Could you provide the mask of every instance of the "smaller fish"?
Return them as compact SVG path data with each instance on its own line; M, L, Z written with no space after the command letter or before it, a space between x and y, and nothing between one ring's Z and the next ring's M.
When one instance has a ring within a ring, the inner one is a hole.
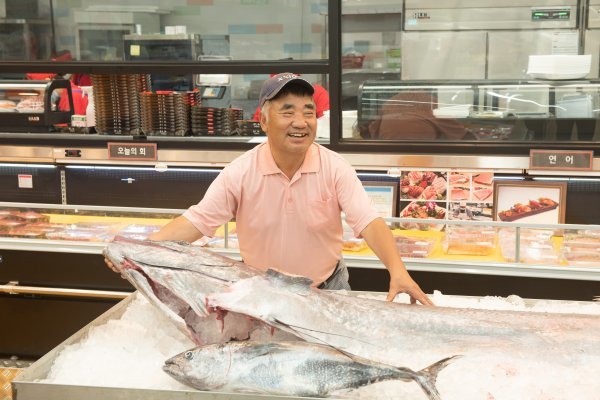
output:
M255 342L233 342L198 347L179 354L166 361L163 370L178 381L199 390L207 390L245 392L276 395L288 395L306 397L326 397L338 390L359 388L376 382L388 380L415 381L427 395L430 400L440 399L435 383L439 372L458 356L443 359L417 372L407 368L390 366L350 355L325 345L297 341L261 343Z

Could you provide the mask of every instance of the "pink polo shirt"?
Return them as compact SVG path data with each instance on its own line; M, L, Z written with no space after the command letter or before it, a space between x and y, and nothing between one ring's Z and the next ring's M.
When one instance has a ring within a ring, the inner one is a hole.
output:
M235 218L240 251L245 263L261 269L274 268L293 274L310 277L316 286L329 277L341 257L342 239L341 210L346 214L346 221L357 236L371 222L378 217L352 166L338 154L315 143L311 146L302 165L290 181L277 166L268 144L263 143L248 151L225 167L208 189L203 199L196 205L190 207L183 215L205 235L212 236L219 226Z

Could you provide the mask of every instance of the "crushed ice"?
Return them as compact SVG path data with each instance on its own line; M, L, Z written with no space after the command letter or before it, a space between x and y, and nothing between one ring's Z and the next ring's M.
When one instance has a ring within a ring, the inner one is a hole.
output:
M86 386L97 386L177 390L192 390L174 380L161 370L166 359L187 349L193 347L193 343L174 327L168 319L161 314L141 296L136 295L120 318L92 327L83 339L65 347L57 357L46 379L40 382ZM548 368L541 360L528 358L516 360L512 355L496 358L491 362L482 354L455 361L439 374L437 385L443 400L505 400L525 399L529 400L560 399L600 399L600 381L597 377L598 360L591 360L590 364L560 368ZM436 291L431 297L437 306L446 307L545 312L552 313L571 313L600 315L600 303L546 300L528 300L513 295L506 298L489 296L483 297L448 296ZM338 397L368 399L426 399L425 395L415 383L388 381L341 393ZM385 294L362 293L360 297L384 300ZM409 303L408 295L399 295L395 301Z

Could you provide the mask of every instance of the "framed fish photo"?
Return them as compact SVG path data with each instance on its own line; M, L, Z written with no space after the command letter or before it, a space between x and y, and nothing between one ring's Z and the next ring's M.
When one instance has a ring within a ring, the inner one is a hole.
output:
M565 222L566 196L567 184L563 182L506 181L494 182L494 191L493 214L495 221L514 222L538 224L561 224Z

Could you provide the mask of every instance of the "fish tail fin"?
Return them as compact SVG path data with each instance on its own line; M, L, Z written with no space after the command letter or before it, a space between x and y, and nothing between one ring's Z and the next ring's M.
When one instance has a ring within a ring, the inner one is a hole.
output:
M427 395L430 400L441 400L440 395L436 387L437 374L451 362L462 356L456 355L454 356L445 358L430 365L415 373L415 380Z

